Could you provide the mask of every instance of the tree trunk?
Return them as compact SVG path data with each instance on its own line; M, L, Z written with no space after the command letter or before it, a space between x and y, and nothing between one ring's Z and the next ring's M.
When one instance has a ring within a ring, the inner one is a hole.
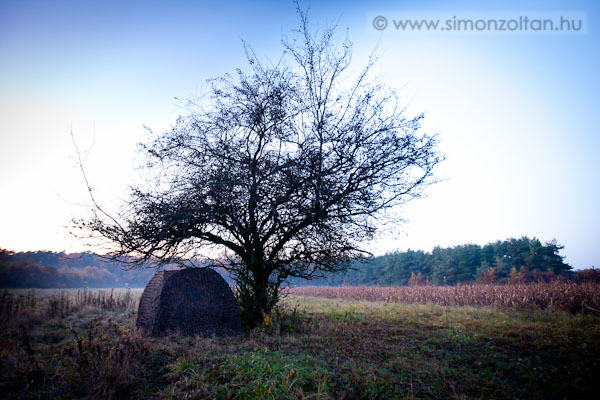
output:
M269 279L268 272L265 267L264 261L247 263L248 270L252 272L252 279L248 280L245 285L238 286L238 297L242 322L247 329L251 329L261 325L265 315L269 315L275 300L276 291L274 292L269 290Z

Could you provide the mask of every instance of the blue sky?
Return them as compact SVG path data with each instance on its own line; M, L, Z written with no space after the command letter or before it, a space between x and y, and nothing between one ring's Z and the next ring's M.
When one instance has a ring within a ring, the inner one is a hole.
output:
M600 197L600 136L595 119L600 101L600 61L599 6L593 1L445 2L438 1L350 2L337 1L310 5L310 19L316 27L337 22L341 34L347 29L354 46L354 61L359 68L373 52L381 58L374 71L387 84L396 88L410 115L425 112L424 132L439 133L440 149L448 158L437 170L442 182L428 189L428 197L404 206L405 223L400 232L371 245L376 252L486 242L527 235L564 244L566 261L578 269L600 264L600 215L597 204ZM18 250L40 249L79 250L82 245L67 232L70 218L86 215L86 191L74 161L74 150L68 133L72 129L81 149L88 150L86 169L100 201L112 208L126 196L126 188L139 174L134 168L139 162L136 143L147 139L144 124L157 131L166 130L183 110L178 100L199 96L207 90L206 80L245 66L242 39L250 43L261 58L275 62L281 54L280 39L298 24L293 4L285 1L260 2L108 1L5 1L0 2L0 178L3 182L0 200L0 247ZM582 17L583 32L407 32L394 29L393 21L405 18L454 18L476 19ZM385 16L390 25L380 32L371 24L375 16Z

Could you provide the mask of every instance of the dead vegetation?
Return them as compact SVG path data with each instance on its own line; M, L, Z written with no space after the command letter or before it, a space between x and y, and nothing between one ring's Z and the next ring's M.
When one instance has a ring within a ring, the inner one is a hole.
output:
M308 296L354 300L377 301L400 303L427 303L446 306L472 306L481 307L486 306L508 308L526 308L560 310L575 313L595 313L600 314L600 284L592 282L574 282L556 280L546 283L492 285L488 284L473 284L450 286L443 286L421 285L384 287L373 286L351 287L296 287L289 290L291 294L302 296Z

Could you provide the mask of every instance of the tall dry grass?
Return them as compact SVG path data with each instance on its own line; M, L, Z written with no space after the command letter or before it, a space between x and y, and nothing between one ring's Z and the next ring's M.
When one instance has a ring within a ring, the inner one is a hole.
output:
M116 311L123 312L135 309L136 301L128 287L123 294L117 293L112 289L108 292L104 290L100 290L95 292L86 288L78 289L74 297L65 292L61 292L52 295L48 298L46 311L49 316L57 316L64 317L75 311L81 310L86 307L96 308L102 311Z
M401 303L428 303L451 306L482 306L557 309L574 313L581 312L600 313L600 284L589 282L577 283L557 280L549 283L515 284L500 285L482 284L472 284L452 286L403 286L381 287L374 286L364 287L295 287L289 289L289 293L294 295L372 301L379 301Z
M53 293L40 299L37 292L32 291L22 294L0 290L0 394L0 398L22 398L24 392L27 398L130 398L133 382L143 383L147 373L146 369L150 362L148 341L136 330L134 309L137 301L129 288L122 292L111 290L93 291L84 287L75 294L63 291Z
M35 309L37 301L33 290L32 290L25 294L15 295L17 294L12 293L5 289L0 292L0 320L6 321L15 317L23 313L30 313Z

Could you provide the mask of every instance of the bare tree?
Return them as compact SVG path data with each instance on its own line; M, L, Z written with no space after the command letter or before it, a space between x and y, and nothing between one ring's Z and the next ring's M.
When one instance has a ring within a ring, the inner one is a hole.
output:
M106 238L114 245L109 255L115 258L129 257L138 267L151 262L171 263L188 259L207 247L217 247L227 261L221 264L234 276L243 320L248 327L259 323L278 301L282 283L292 277L309 279L345 269L351 260L367 253L360 247L374 236L380 223L394 217L387 211L422 193L423 188L432 181L432 170L440 160L435 137L417 134L421 117L405 118L393 91L369 78L372 61L357 76L350 73L351 45L347 39L337 46L334 41L334 27L311 34L305 13L299 11L301 23L291 39L283 39L283 56L275 66L261 63L247 45L248 70L212 80L210 96L200 105L190 105L188 115L181 116L170 131L156 136L144 149L148 157L147 167L157 177L153 188L134 188L126 205L116 217L110 217L99 209L91 219L77 221L77 225L91 235Z

